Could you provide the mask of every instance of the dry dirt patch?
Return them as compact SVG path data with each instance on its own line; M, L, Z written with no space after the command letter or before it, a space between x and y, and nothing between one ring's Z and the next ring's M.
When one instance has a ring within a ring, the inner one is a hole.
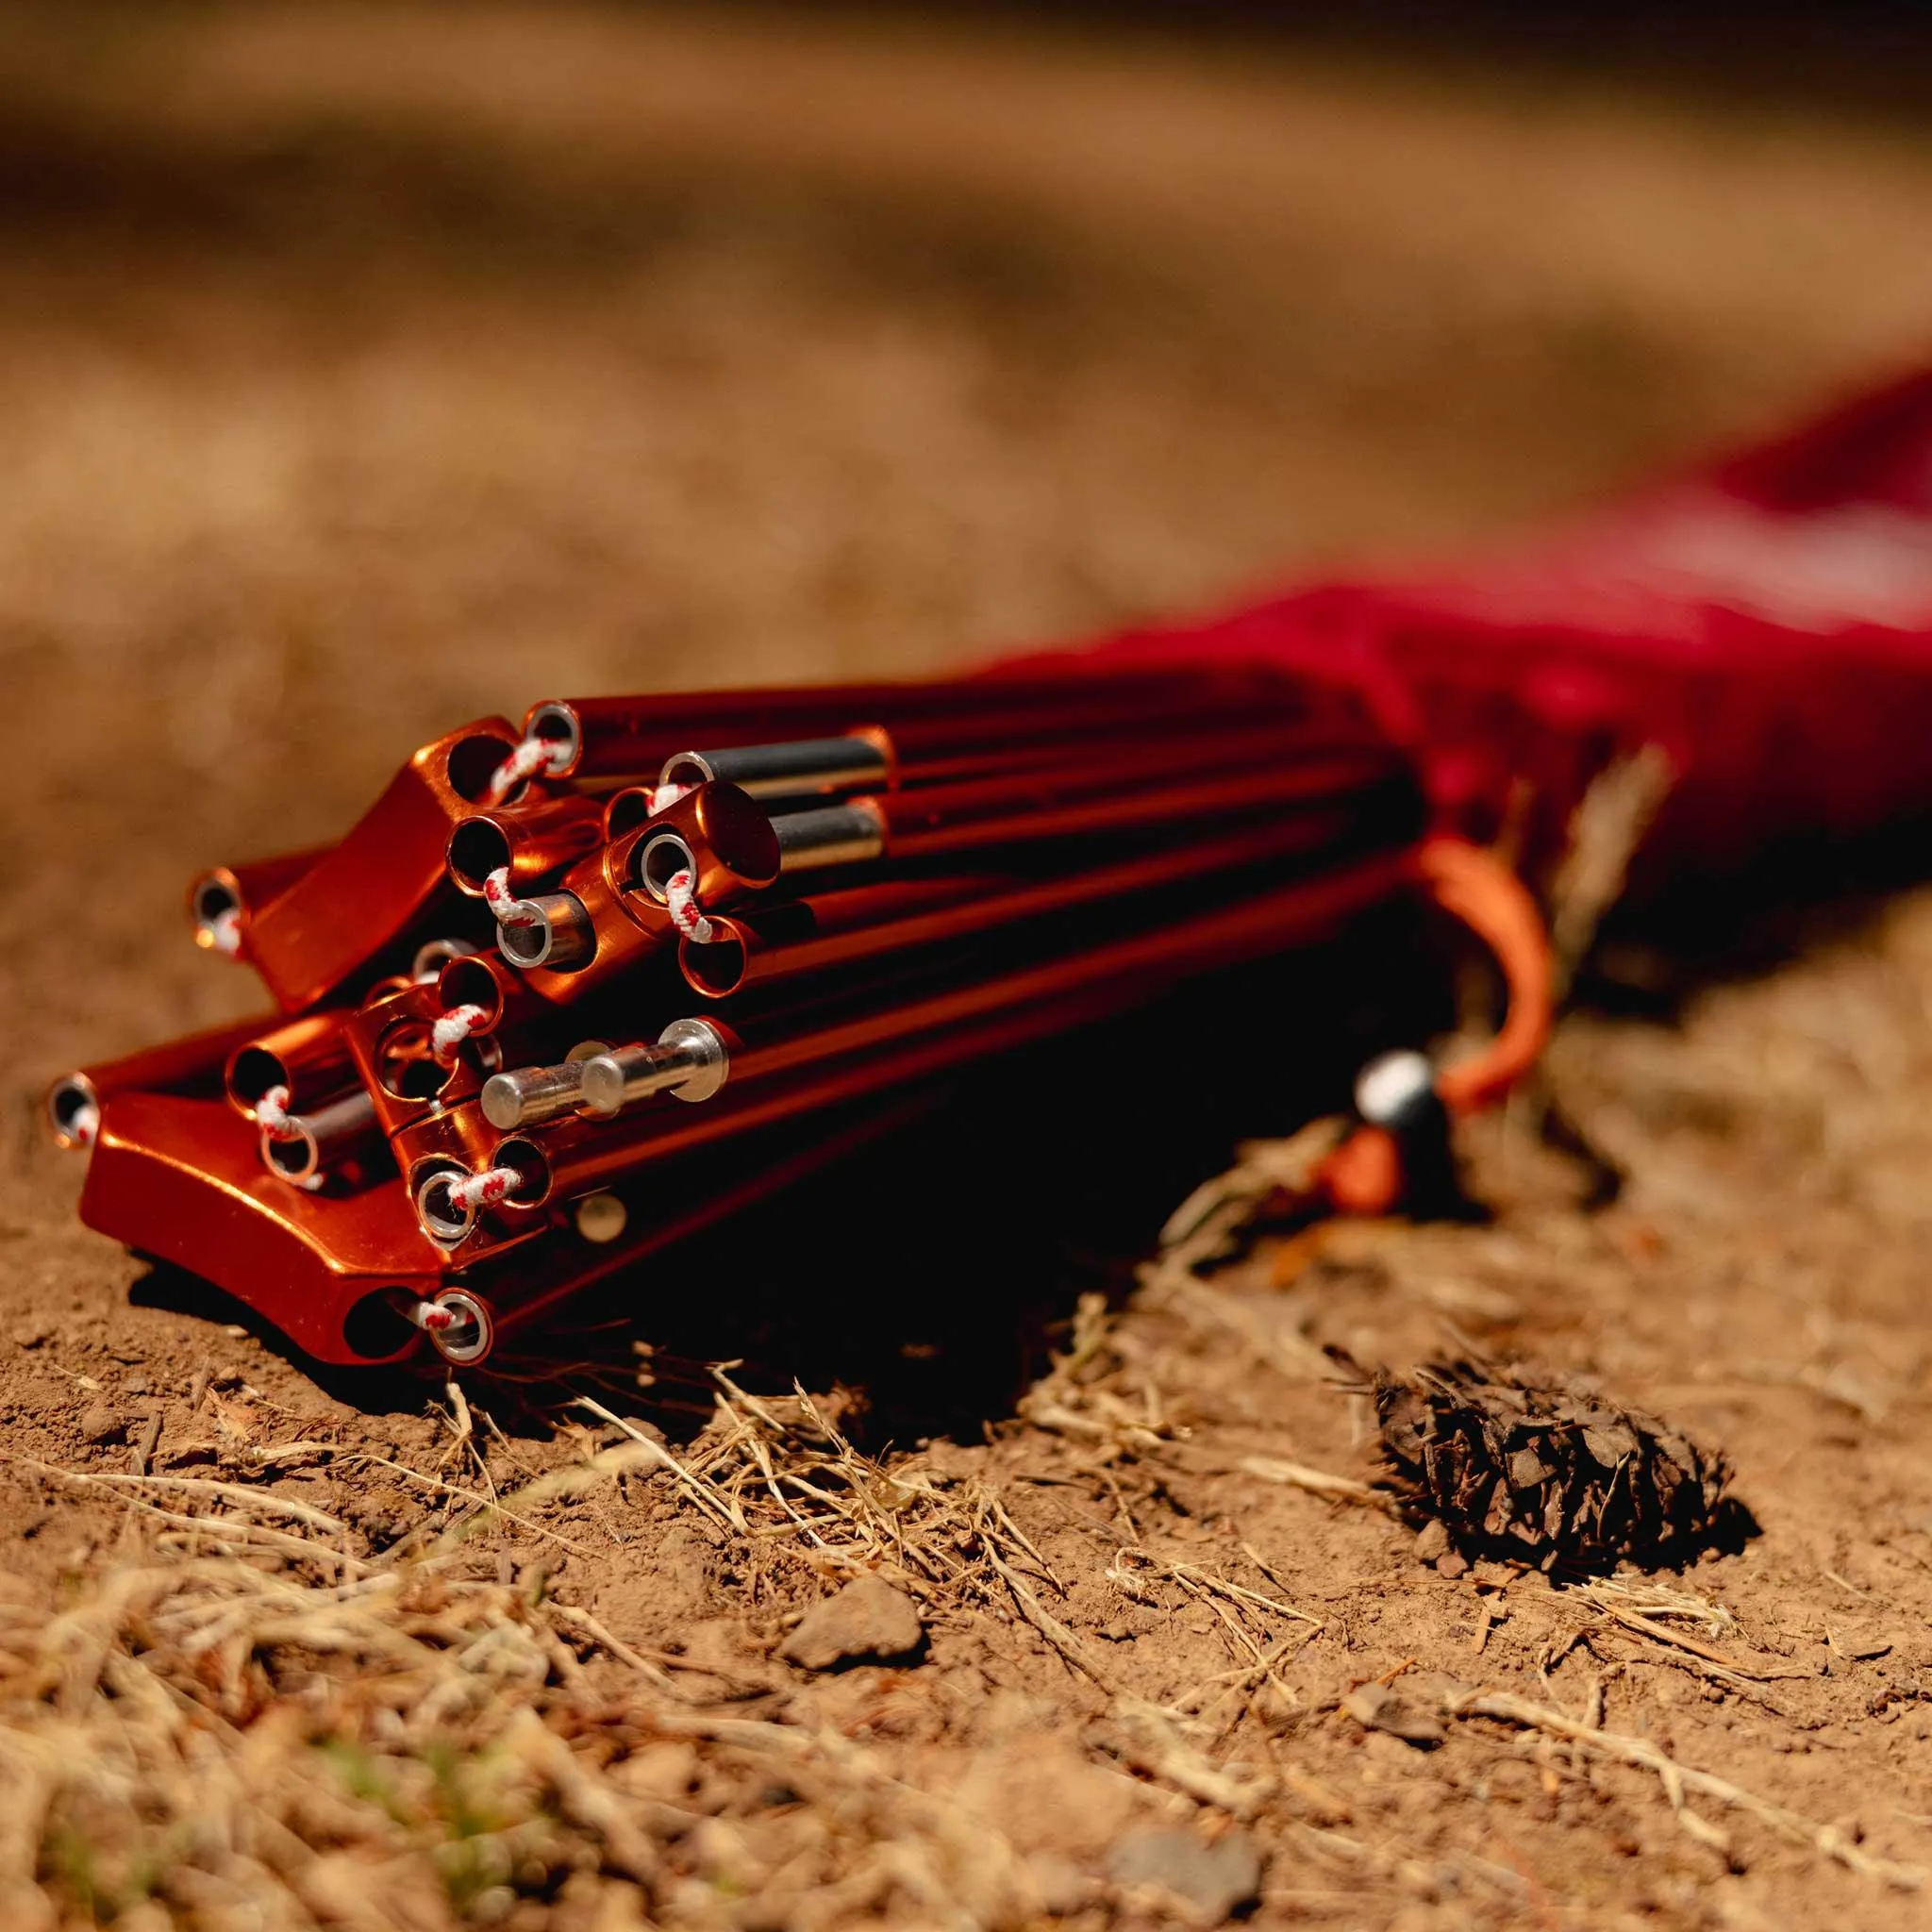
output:
M5 1921L531 1925L1145 1923L1227 1908L1349 1925L1916 1924L1932 1808L1925 1369L1932 904L1909 896L1656 1020L1574 1017L1551 1061L1557 1096L1630 1179L1617 1206L1583 1212L1587 1177L1510 1119L1466 1149L1491 1225L1336 1228L1124 1295L1098 1259L1061 1272L1056 1369L974 1380L974 1414L880 1432L858 1363L898 1351L826 1317L807 1384L663 1359L584 1387L618 1422L524 1386L325 1385L73 1224L74 1176L26 1127L46 1074L246 1007L175 935L180 885L201 862L329 833L418 738L541 691L943 665L974 649L1202 599L1347 549L1475 536L1774 413L1924 337L1925 145L1804 116L1692 115L1609 93L1563 118L1411 75L887 35L844 67L820 29L772 23L754 38L682 14L490 15L453 53L441 17L405 9L179 14L111 46L10 29L0 289L0 677L20 732L3 813L15 905L59 908L59 937L0 951L14 1125L0 1164ZM1763 1536L1686 1574L1569 1586L1480 1563L1460 1577L1376 1507L1364 1415L1329 1387L1324 1343L1399 1367L1466 1345L1536 1356L1725 1450ZM875 1575L913 1605L923 1641L901 1659L807 1671L783 1654L815 1603ZM963 1380L920 1323L950 1227L908 1230L891 1273L919 1388Z

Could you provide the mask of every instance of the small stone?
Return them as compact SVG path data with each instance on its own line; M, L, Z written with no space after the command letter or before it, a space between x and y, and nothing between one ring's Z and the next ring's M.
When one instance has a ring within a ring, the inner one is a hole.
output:
M1378 1731L1421 1748L1431 1748L1443 1742L1447 1733L1441 1721L1425 1709L1410 1702L1389 1686L1372 1683L1357 1687L1341 1699L1341 1707L1368 1730Z
M779 1656L808 1670L824 1671L848 1661L891 1659L904 1657L918 1648L924 1633L919 1611L909 1597L876 1575L859 1578L808 1611L779 1650Z
M1467 1574L1471 1567L1467 1559L1451 1549L1436 1558L1435 1567L1440 1575L1452 1580L1458 1579Z
M1872 1660L1884 1657L1898 1646L1901 1641L1899 1633L1855 1623L1827 1626L1827 1645L1837 1656L1853 1660Z
M698 1760L694 1747L685 1740L662 1740L642 1746L611 1769L610 1777L624 1790L637 1797L669 1803L682 1802L698 1776Z
M125 1392L133 1396L145 1396L150 1392L151 1385L147 1376L141 1373L134 1373L125 1378L123 1385Z
M1209 1846L1187 1831L1142 1830L1121 1839L1110 1851L1105 1867L1108 1877L1122 1888L1157 1884L1197 1910L1203 1924L1217 1925L1259 1896L1261 1862L1254 1843L1243 1832L1231 1832Z
M1449 1551L1449 1541L1446 1528L1440 1520L1431 1519L1418 1534L1415 1542L1415 1554L1420 1562L1432 1563Z
M125 1433L125 1418L112 1407L105 1403L94 1403L82 1412L79 1423L80 1431L84 1440L91 1443L104 1444L119 1441Z

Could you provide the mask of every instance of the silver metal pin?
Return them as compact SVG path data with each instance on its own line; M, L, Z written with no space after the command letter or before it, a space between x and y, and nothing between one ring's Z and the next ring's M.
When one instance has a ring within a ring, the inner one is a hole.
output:
M700 1019L681 1019L667 1025L655 1045L635 1045L591 1058L582 1065L583 1103L595 1113L613 1114L635 1102L665 1091L686 1101L703 1101L717 1093L729 1074L729 1053L722 1033L709 1022Z
M779 843L781 872L787 873L821 867L861 862L880 857L885 851L885 831L878 812L863 803L774 815L772 824Z

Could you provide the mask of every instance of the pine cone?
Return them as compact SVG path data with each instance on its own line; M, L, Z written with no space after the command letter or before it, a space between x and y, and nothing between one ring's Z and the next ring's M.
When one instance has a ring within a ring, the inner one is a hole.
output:
M1712 1544L1737 1544L1756 1529L1747 1510L1725 1494L1731 1473L1723 1453L1707 1453L1663 1421L1553 1379L1535 1383L1507 1369L1471 1360L1428 1364L1405 1378L1378 1369L1364 1380L1375 1405L1389 1482L1407 1510L1442 1523L1458 1553L1526 1562L1541 1568L1602 1570L1626 1559L1653 1568L1681 1563Z

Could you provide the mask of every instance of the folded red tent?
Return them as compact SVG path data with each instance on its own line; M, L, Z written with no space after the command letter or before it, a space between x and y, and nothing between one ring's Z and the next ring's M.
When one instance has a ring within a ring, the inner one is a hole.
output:
M1527 791L1531 851L1550 855L1589 779L1613 758L1653 743L1669 757L1674 788L1646 844L1641 883L1650 887L1735 871L1791 839L1851 839L1932 813L1932 370L1859 399L1793 435L1690 473L1566 527L1461 564L1314 586L1210 622L1141 629L1091 647L1092 661L1108 667L1212 658L1256 660L1356 685L1417 758L1443 828L1489 838Z

